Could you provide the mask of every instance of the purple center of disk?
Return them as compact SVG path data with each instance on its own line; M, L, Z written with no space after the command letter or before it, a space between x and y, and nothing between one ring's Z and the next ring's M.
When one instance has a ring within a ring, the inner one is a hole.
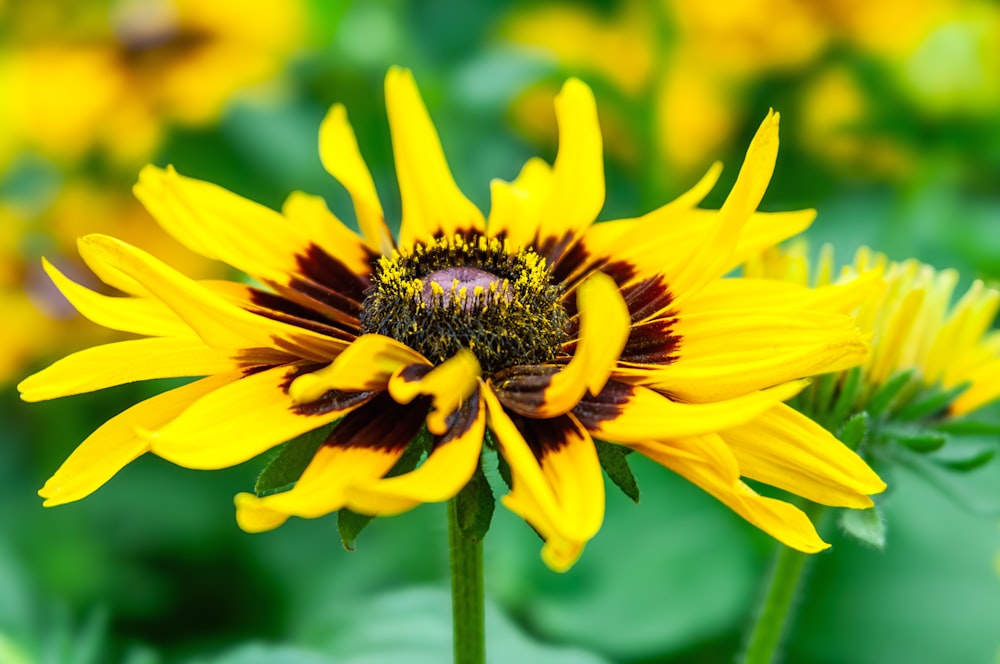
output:
M433 292L431 284L436 282L443 290L443 304L447 305L453 298L453 283L455 295L465 288L467 293L461 305L465 311L471 311L476 303L474 292L477 287L483 288L482 303L487 303L498 298L502 298L509 303L513 297L510 287L503 287L503 280L491 273L477 268L464 266L443 268L427 275L423 280L422 298L425 303L429 305L433 304ZM495 283L497 290L491 296L489 287Z

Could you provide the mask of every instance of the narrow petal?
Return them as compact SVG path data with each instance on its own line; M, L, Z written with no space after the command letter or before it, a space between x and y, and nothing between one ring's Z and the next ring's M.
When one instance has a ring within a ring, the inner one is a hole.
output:
M734 251L725 265L724 272L736 267L751 257L770 247L802 233L811 226L817 214L813 208L804 210L777 212L754 212L743 227Z
M556 115L559 128L559 147L553 168L553 178L551 192L542 207L540 215L541 222L537 244L550 261L555 262L561 252L559 248L573 242L594 222L604 203L605 189L602 139L596 104L593 93L587 85L578 79L569 78L555 99Z
M233 305L203 286L185 277L145 252L108 236L90 235L80 241L81 246L86 246L93 257L139 282L180 317L210 346L218 348L271 347L300 353L302 357L320 360L335 357L348 343L252 314Z
M741 475L769 484L816 502L828 505L856 508L868 508L873 504L868 495L882 492L887 486L861 458L816 423L783 403L747 423L728 430L719 434L737 459Z
M480 460L485 429L486 408L477 394L464 402L448 419L448 428L444 436L437 440L433 449L422 465L414 471L397 476L354 485L346 490L348 507L360 513L386 515L397 514L423 503L438 502L451 499L469 482Z
M577 560L586 542L596 534L602 522L604 513L604 494L603 477L593 442L585 428L571 415L543 420L521 420L518 427L487 388L483 392L488 408L490 428L496 436L500 452L511 467L513 489L502 500L507 507L530 523L545 539L542 556L547 565L555 571L564 572Z
M432 396L432 407L427 419L428 430L434 435L443 435L449 428L447 420L478 388L478 378L481 373L481 368L475 354L466 349L461 349L456 355L427 372L425 364L403 366L394 372L388 383L388 391L395 401L402 404L408 404L419 395ZM411 370L417 368L417 373Z
M206 378L160 394L135 405L109 420L84 440L45 484L38 494L45 499L44 506L51 507L79 500L94 492L109 480L126 465L149 449L146 441L136 434L136 427L151 428L162 426L198 398L239 377L238 372Z
M376 334L368 334L360 337L355 341L328 366L297 377L289 388L289 394L294 402L300 404L314 401L330 390L357 391L379 389L385 389L391 376L400 368L412 365L429 366L429 362L420 354L394 339Z
M580 335L575 354L563 370L542 374L534 367L527 367L525 372L519 373L515 370L498 381L496 389L498 397L517 412L536 418L547 418L566 413L574 408L587 391L594 395L600 392L614 368L629 335L630 319L628 309L614 281L604 274L595 273L578 287L577 298L581 319Z
M647 388L609 381L604 390L594 397L585 397L573 412L594 437L618 443L639 443L650 440L661 440L679 438L724 430L749 421L779 403L792 397L807 385L808 381L795 381L735 398L711 403L680 403Z
M346 393L322 409L297 406L286 393L287 386L301 369L297 366L279 366L246 376L199 399L162 428L143 432L154 453L181 466L199 469L215 469L237 465L297 436L332 422L371 399L372 393Z
M384 219L384 215L370 171L361 154L355 133L348 119L345 108L340 104L336 104L329 111L321 125L319 143L320 156L325 169L346 188L352 199L361 232L369 248L384 255L390 255L394 246L393 239Z
M540 158L533 158L528 160L515 180L509 183L499 180L491 181L491 195L492 203L487 226L489 237L505 236L513 249L530 246L537 236L542 219L542 205L551 193L553 177L551 167Z
M684 300L684 312L691 315L745 307L750 301L759 310L791 309L850 314L865 300L878 294L882 288L878 270L870 270L844 282L812 288L786 281L756 278L720 279L708 284L696 294Z
M33 402L89 392L137 381L161 378L204 376L227 372L246 366L246 362L238 353L208 347L198 338L161 338L157 337L119 342L92 347L64 357L43 370L23 380L18 386L22 400Z
M303 518L318 518L348 505L348 489L357 485L366 486L385 475L399 459L422 425L426 410L418 405L404 406L397 404L385 393L343 419L320 447L294 487L288 491L263 497L241 494L236 497L237 523L250 533L275 528L293 515Z
M718 499L746 520L788 546L806 553L814 553L830 547L817 534L813 525L801 510L783 501L760 496L739 479L739 469L735 459L717 435L705 435L697 437L671 441L667 443L651 443L639 446L639 450L647 456L684 477Z
M191 328L168 307L158 300L147 297L113 297L100 294L69 279L47 260L43 258L43 268L59 290L80 313L93 322L111 329L151 336L195 336Z
M458 233L483 232L485 225L482 213L460 191L451 174L438 136L410 71L394 67L388 72L385 83L387 108L402 204L402 221L400 233L400 246L407 247L418 241L442 235L448 237Z

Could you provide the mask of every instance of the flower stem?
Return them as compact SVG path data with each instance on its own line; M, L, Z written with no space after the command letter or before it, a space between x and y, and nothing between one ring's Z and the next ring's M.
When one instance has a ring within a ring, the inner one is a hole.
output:
M805 570L813 556L799 552L784 545L779 545L767 580L766 591L762 597L740 661L744 664L769 664L780 661L779 649L784 635L795 614L794 602ZM816 526L826 510L823 506L813 505L804 510Z
M483 664L485 659L484 593L483 584L482 543L466 537L459 526L457 500L453 498L448 504L449 520L449 542L452 591L454 664Z

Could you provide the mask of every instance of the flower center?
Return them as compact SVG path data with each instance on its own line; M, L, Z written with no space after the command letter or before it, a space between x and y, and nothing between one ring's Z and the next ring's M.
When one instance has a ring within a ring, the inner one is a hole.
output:
M360 318L362 333L377 333L393 338L420 352L435 365L447 360L463 347L475 353L486 376L512 366L549 362L559 354L568 317L560 301L561 289L551 283L545 260L529 249L511 252L505 242L478 237L470 239L457 236L416 245L412 250L381 258L373 271L372 286L364 301Z

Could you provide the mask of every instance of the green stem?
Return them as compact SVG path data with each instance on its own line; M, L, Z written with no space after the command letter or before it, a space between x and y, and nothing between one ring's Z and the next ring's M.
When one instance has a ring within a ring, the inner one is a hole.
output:
M761 600L754 622L747 638L741 661L745 664L769 664L780 660L779 650L784 634L794 618L795 610L794 602L805 570L812 557L780 544L767 581L766 591ZM804 510L817 527L825 511L824 506L814 505Z
M449 542L452 589L454 664L484 664L485 658L484 593L483 584L482 545L480 541L473 541L463 534L458 523L457 499L453 499L448 503L449 521Z

